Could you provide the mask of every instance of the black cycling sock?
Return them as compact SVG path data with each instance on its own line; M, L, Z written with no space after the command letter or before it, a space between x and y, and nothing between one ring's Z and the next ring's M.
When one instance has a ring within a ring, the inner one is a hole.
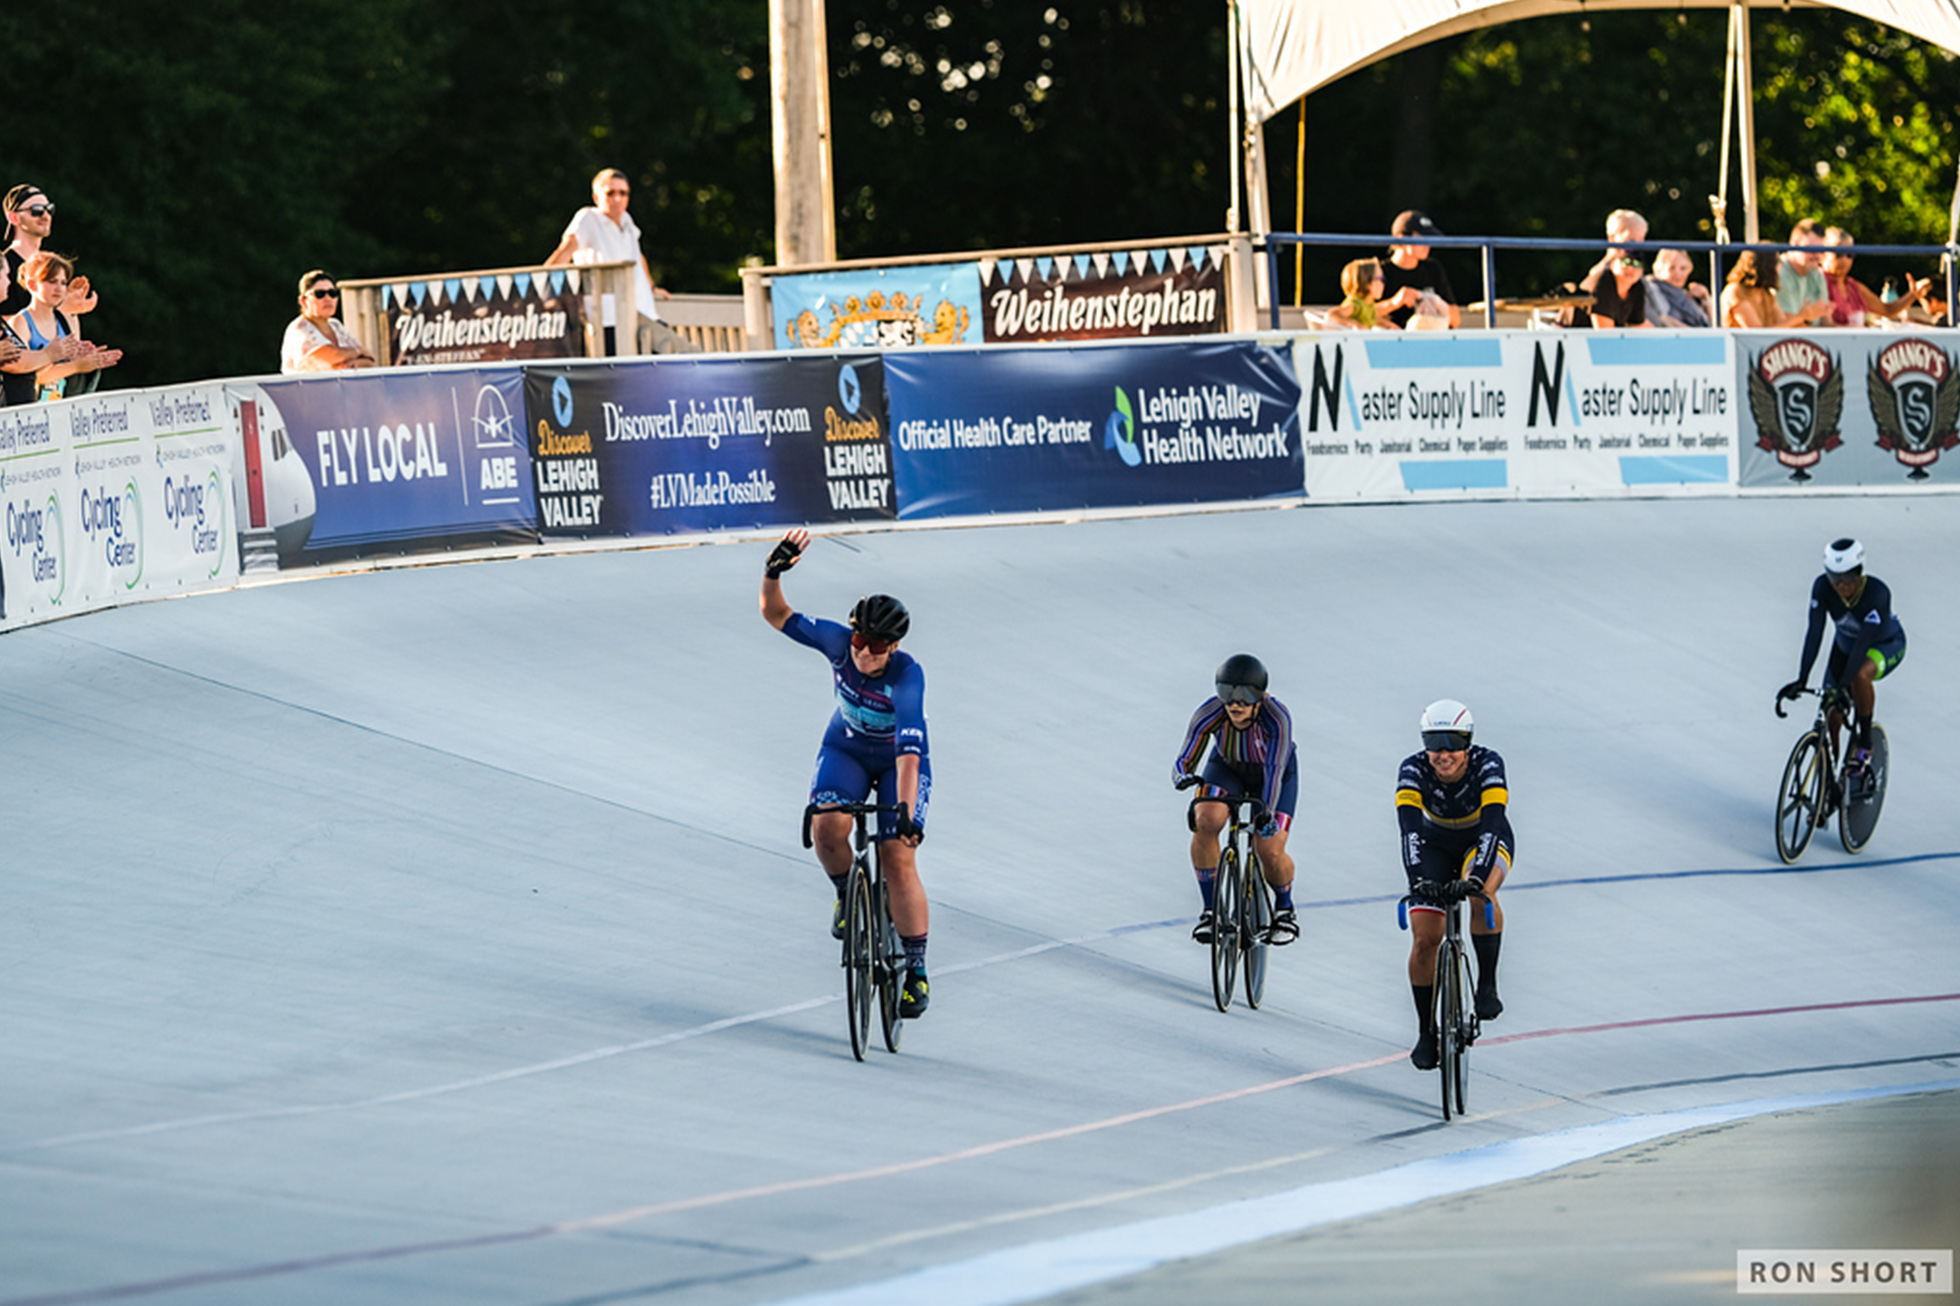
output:
M1215 899L1215 882L1216 872L1215 868L1193 867L1200 892L1204 910L1208 911L1213 910Z
M927 934L922 934L915 936L901 936L901 942L904 948L908 968L921 973L925 972L925 962L927 943Z
M1478 990L1482 992L1495 991L1495 975L1501 943L1502 931L1471 935L1477 963Z
M1434 985L1419 985L1411 983L1411 988L1415 1004L1419 1014L1421 1033L1426 1034L1430 1032L1433 1026Z

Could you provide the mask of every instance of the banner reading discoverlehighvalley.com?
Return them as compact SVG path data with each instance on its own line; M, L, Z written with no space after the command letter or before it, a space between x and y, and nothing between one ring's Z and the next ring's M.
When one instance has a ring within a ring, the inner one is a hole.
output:
M100 393L73 401L0 409L0 496L4 496L5 536L0 555L0 627L10 627L114 605L131 599L230 586L238 577L237 553L230 513L233 433L222 386L204 385L144 391Z

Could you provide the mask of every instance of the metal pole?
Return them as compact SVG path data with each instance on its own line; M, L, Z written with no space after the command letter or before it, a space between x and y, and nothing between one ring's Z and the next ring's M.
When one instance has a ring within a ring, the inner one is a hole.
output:
M1753 107L1753 82L1749 20L1749 0L1737 0L1734 12L1738 26L1737 33L1740 133L1743 168L1744 240L1751 243L1760 241Z
M1240 198L1240 171L1244 164L1239 127L1240 109L1239 100L1241 51L1240 46L1238 6L1236 0L1227 0L1228 14L1228 164L1230 175L1230 196L1226 219L1226 230L1229 235L1239 232Z

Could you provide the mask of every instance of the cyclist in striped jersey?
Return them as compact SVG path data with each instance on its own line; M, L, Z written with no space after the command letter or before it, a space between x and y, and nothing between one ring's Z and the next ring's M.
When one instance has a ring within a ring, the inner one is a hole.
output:
M1275 896L1275 916L1268 932L1268 943L1288 944L1299 936L1291 892L1296 863L1285 849L1297 801L1298 771L1290 714L1281 702L1267 693L1268 673L1260 660L1247 653L1227 658L1215 675L1216 694L1202 703L1194 714L1173 766L1173 781L1180 789L1204 783L1204 796L1250 795L1264 802L1267 814L1254 832L1253 848ZM1210 944L1214 925L1214 882L1220 855L1220 836L1229 818L1229 809L1222 803L1200 801L1193 810L1190 853L1204 907L1192 935L1199 943ZM1211 758L1198 769L1209 743Z

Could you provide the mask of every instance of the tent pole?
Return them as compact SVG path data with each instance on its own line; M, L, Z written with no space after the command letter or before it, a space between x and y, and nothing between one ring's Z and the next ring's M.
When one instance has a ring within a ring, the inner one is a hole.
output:
M1294 229L1296 233L1304 232L1304 199L1305 193L1304 172L1306 157L1307 119L1307 97L1302 96L1299 102L1300 112L1296 152L1296 196ZM1295 243L1294 307L1301 307L1303 303L1303 284L1304 244ZM1956 201L1960 203L1960 193L1956 193Z
M1239 15L1237 0L1227 0L1228 20L1228 157L1230 174L1230 196L1226 219L1226 231L1234 235L1239 231L1240 199L1240 172L1243 162L1239 124L1240 114L1239 97L1242 57Z
M1737 24L1737 60L1740 119L1739 128L1741 150L1744 215L1744 239L1752 244L1760 240L1754 123L1753 118L1753 84L1749 19L1749 0L1736 0L1734 13Z

